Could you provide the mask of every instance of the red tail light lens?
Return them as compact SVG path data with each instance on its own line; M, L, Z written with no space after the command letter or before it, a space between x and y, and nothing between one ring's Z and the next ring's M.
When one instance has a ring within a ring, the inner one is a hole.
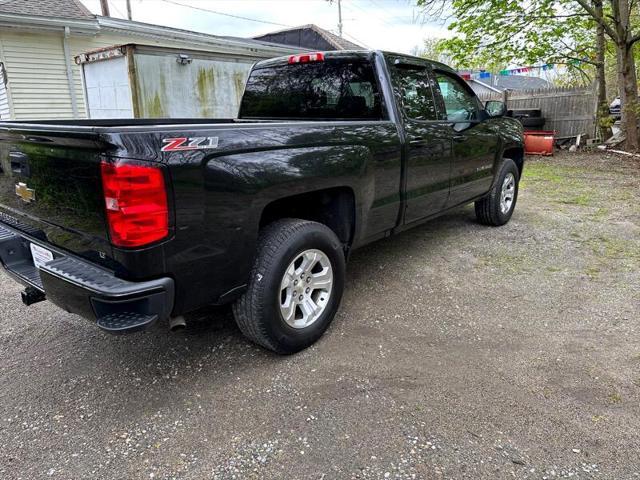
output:
M168 209L166 189L162 170L158 167L124 163L110 163L103 161L101 165L101 172L107 219L112 244L121 247L140 247L165 238L169 231Z

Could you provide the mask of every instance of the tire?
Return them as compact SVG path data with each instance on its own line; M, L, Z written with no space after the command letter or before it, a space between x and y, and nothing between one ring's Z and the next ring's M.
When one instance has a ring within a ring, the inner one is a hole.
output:
M516 205L518 193L519 171L514 161L510 159L504 159L494 183L488 195L482 199L475 202L475 211L477 220L482 224L493 226L501 226L505 224L510 220ZM511 194L511 201L502 203L503 186L506 186L506 179L511 175L513 186ZM504 209L508 203L508 209Z
M527 118L538 117L542 117L541 109L537 108L530 109L513 109L509 110L508 116L516 117L517 118L522 117Z
M532 127L536 128L540 128L544 126L545 122L545 118L541 117L523 117L517 119L523 126L524 127L532 128Z
M234 315L239 328L248 339L261 346L280 354L292 354L309 346L319 339L330 324L338 309L344 288L345 270L345 257L342 244L332 230L320 223L297 219L281 219L267 226L259 233L258 250L246 291L233 306ZM333 275L330 287L325 286L314 288L315 281L310 278L321 274L326 284L329 273ZM313 315L309 314L309 299L313 300L313 305L322 308ZM305 265L309 268L304 278L297 278ZM293 304L293 316L286 320L282 308L289 314L291 310ZM311 259L315 255L318 260L315 265ZM299 304L297 299L304 296L304 301ZM283 290L285 282L291 286ZM293 292L300 294L293 297ZM293 288L301 288L300 292Z

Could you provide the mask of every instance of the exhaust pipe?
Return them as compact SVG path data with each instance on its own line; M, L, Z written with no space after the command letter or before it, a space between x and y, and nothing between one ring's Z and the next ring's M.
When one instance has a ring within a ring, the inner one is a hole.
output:
M186 322L184 317L183 316L180 316L176 317L170 318L169 323L169 328L171 332L175 332L183 329L186 328Z

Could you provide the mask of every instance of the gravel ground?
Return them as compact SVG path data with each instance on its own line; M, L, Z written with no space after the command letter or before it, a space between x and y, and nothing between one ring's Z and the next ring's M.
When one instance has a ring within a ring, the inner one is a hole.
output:
M507 227L489 228L476 225L470 206L396 237L356 251L348 268L348 285L340 312L327 334L317 345L293 357L278 357L245 342L226 309L194 317L185 332L171 334L160 328L139 335L113 337L45 302L28 308L20 304L19 287L4 274L0 275L0 479L67 478L275 478L279 479L422 478L639 478L640 470L640 162L601 154L565 154L543 160L529 159L516 212Z

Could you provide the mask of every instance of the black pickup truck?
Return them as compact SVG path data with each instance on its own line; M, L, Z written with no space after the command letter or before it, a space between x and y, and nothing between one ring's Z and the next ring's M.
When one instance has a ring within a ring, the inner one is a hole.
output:
M469 86L446 65L404 55L374 51L304 54L258 62L250 73L237 119L86 120L0 123L0 254L5 270L26 287L22 295L25 305L46 299L66 310L90 319L113 334L141 330L157 321L180 325L184 314L208 305L231 303L241 331L254 342L280 353L293 353L317 341L335 316L345 285L345 263L354 248L394 234L464 204L474 202L478 221L495 227L509 221L515 207L524 158L521 124L504 116L504 105L497 101L482 105Z

